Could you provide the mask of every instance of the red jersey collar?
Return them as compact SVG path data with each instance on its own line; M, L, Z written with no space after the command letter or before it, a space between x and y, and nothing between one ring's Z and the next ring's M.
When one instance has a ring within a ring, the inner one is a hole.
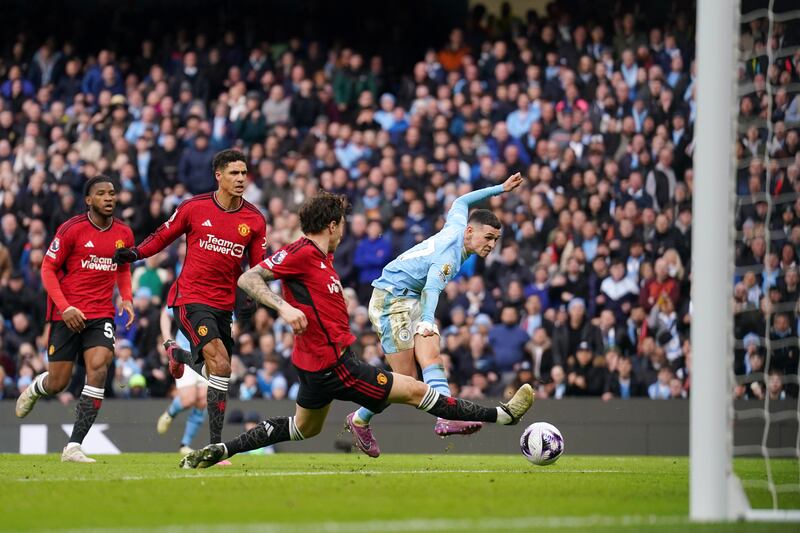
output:
M243 197L240 197L241 200L239 205L237 208L230 210L226 209L221 205L217 199L216 191L212 193L212 199L214 204L221 210L226 213L233 213L237 212L242 209L245 201Z
M94 222L91 218L88 212L87 211L86 216L86 217L90 224L99 231L102 232L108 231L113 225L115 220L113 216L111 218L111 222L107 227L103 228L94 223Z
M312 245L318 252L322 254L325 259L327 259L329 255L322 251L315 241L312 240L307 237L303 237L303 239Z

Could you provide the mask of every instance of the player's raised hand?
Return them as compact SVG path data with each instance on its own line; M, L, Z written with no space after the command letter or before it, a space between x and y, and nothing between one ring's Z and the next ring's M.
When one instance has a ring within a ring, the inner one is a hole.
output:
M135 315L133 307L132 301L128 300L122 300L118 314L120 317L125 311L128 315L128 319L126 323L126 329L130 328L135 319Z
M287 323L291 326L295 335L300 335L306 330L308 323L307 318L303 312L285 302L280 307L279 312L279 316Z
M523 180L522 175L518 172L511 176L504 182L503 187L504 192L511 192L522 184Z
M116 250L113 257L112 261L117 264L126 263L131 263L137 261L139 258L139 254L137 248L127 248L123 247Z
M62 318L69 329L75 332L81 332L85 327L85 322L86 318L82 311L73 306L69 306L62 314Z

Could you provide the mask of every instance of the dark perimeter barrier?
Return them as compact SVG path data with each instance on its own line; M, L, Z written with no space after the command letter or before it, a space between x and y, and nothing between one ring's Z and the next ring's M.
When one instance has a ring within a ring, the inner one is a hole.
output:
M565 451L569 454L616 455L687 455L689 444L689 402L679 400L655 401L646 399L603 401L590 399L565 399L561 400L538 400L521 425L508 427L489 425L473 436L442 439L433 434L434 418L407 406L392 406L373 420L373 428L384 453L457 454L489 453L500 454L519 453L519 438L526 425L539 421L549 422L560 429L565 439ZM177 451L187 412L178 415L166 435L157 435L156 420L167 407L169 400L106 400L96 422L84 443L87 453L164 452ZM51 400L39 402L28 418L19 421L14 414L14 401L0 401L0 452L34 454L60 452L69 437L74 417L74 403L67 405ZM344 418L355 405L334 402L321 435L307 441L283 443L276 446L277 452L320 453L351 453L350 434L343 431ZM258 412L262 418L294 414L294 402L257 400L247 402L230 401L226 411ZM768 447L791 448L795 446L798 428L796 419L771 423L768 439ZM737 421L736 444L760 445L764 428L763 420ZM231 438L243 430L242 424L225 422L224 439ZM796 409L796 401L771 401L771 411ZM198 447L208 442L208 431L204 426L193 444ZM761 402L746 402L739 406L751 409L764 407Z

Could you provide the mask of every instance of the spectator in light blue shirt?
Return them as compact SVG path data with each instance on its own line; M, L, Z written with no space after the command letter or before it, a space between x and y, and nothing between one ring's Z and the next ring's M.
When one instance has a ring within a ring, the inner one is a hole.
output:
M517 99L517 109L509 114L506 121L509 134L517 140L528 133L532 124L540 118L541 114L539 106L537 102L531 103L530 99L526 93L521 93Z
M635 63L633 51L630 49L625 49L622 54L622 62L620 66L620 71L627 86L632 90L634 89L637 83L638 65Z
M374 115L374 120L380 125L383 130L389 131L395 123L396 121L394 113L396 99L391 93L384 93L380 99L380 110L376 111Z
M142 115L140 119L132 122L126 131L125 138L130 144L134 144L137 139L144 135L145 131L149 129L157 135L159 129L156 120L156 114L155 109L151 106L145 106L142 110Z
M346 169L352 170L359 159L369 156L370 151L363 143L362 131L354 131L348 140L348 135L345 133L336 141L334 151L339 164ZM343 126L343 129L349 129L349 126Z
M672 370L668 367L664 366L659 370L657 381L648 387L648 396L652 399L670 399L670 382L674 376Z

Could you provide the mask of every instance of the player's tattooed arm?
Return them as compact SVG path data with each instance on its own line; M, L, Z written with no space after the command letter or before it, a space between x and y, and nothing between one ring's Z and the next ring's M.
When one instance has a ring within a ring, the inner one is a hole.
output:
M285 302L282 297L269 288L268 283L275 280L274 272L259 265L257 265L241 275L238 281L238 286L257 302L278 311Z
M257 302L261 304L276 310L281 318L292 327L295 334L302 334L307 326L307 318L303 312L287 303L282 297L269 288L268 283L276 279L272 271L261 266L257 265L241 275L238 281L238 286Z

